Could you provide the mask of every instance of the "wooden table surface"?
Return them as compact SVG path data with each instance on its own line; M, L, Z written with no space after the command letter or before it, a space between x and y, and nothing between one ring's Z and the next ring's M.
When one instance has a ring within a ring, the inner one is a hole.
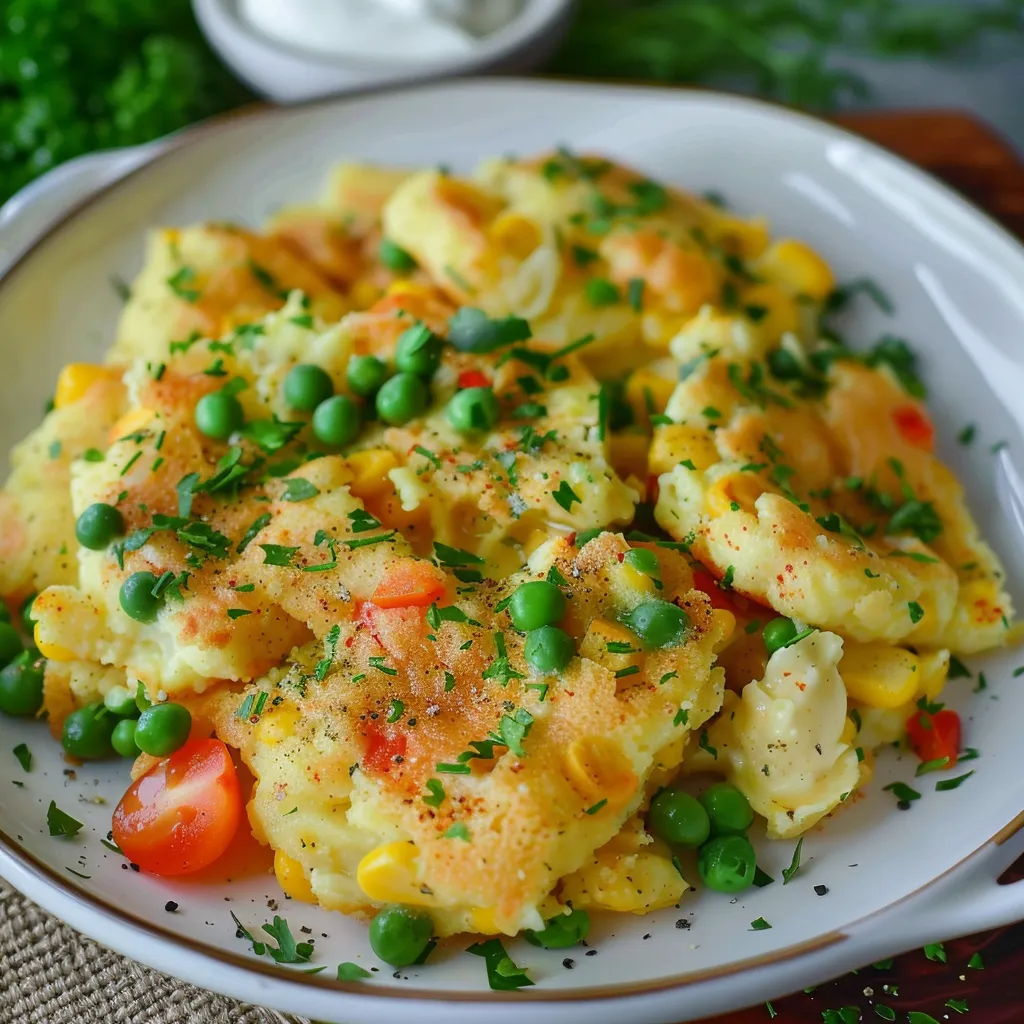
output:
M928 1014L941 1024L962 1018L964 1024L1024 1024L1024 923L943 944L944 962L929 959L921 949L906 954L884 969L868 967L807 992L773 1001L771 1009L764 1005L713 1019L716 1024L767 1024L774 1017L775 1024L850 1024L890 1019L877 1011L878 1004L895 1011L894 1021L907 1024L909 1011ZM1024 239L1024 165L1013 148L990 129L968 115L953 112L936 112L847 114L836 121L895 152L947 182ZM1024 880L1024 857L1000 881ZM949 1000L966 1002L965 1015L946 1005ZM984 969L967 967L973 954L980 954Z

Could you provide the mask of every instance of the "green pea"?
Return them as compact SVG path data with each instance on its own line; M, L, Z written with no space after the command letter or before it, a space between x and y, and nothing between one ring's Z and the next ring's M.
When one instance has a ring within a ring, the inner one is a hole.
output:
M642 602L623 616L621 621L637 635L647 648L661 648L680 645L684 640L689 621L685 611L672 603L658 599L653 599Z
M162 703L153 705L142 712L136 724L134 735L135 741L143 752L156 756L166 756L177 750L187 741L192 723L192 716L185 706L175 703Z
M524 656L529 664L541 673L551 673L560 671L568 665L576 654L574 641L564 630L554 626L542 626L527 633L524 651Z
M290 407L298 411L311 412L335 393L332 379L328 373L316 364L298 364L289 371L284 380L283 388L285 400Z
M536 630L543 626L558 624L566 612L566 599L560 588L547 580L536 580L521 584L513 593L508 605L508 612L516 628L522 631Z
M803 371L796 357L791 353L783 349L777 349L769 354L767 361L771 374L781 380L794 380L803 376Z
M652 801L648 817L649 828L659 838L671 845L689 848L697 848L709 838L711 828L709 816L703 805L690 794L678 789L668 788L657 794Z
M0 711L10 715L22 717L34 716L42 706L43 694L44 664L36 652L25 651L0 671Z
M105 707L112 713L120 718L128 718L133 719L138 717L139 711L136 702L135 695L124 686L114 686L104 695L103 702Z
M657 556L653 551L643 548L633 548L624 555L624 562L636 570L656 580L660 579L661 575L660 565Z
M698 871L703 882L712 890L727 893L735 893L748 889L753 882L756 869L756 853L745 836L725 835L713 838L704 843L698 854Z
M447 408L447 416L453 428L460 433L466 434L490 431L496 426L500 418L500 406L492 388L486 387L473 387L457 391L449 401Z
M716 835L737 835L745 833L753 821L754 813L747 799L741 791L728 782L719 782L710 786L697 797L709 816L712 832Z
M129 719L121 719L114 727L111 737L111 745L117 754L125 758L136 758L142 752L135 739L136 721Z
M347 382L350 389L356 394L365 398L371 397L377 392L388 376L388 368L383 361L372 355L360 355L351 357L348 363L346 371Z
M164 602L163 596L154 596L153 591L159 579L151 572L140 571L132 574L122 583L119 594L120 604L125 613L134 620L144 623L154 622Z
M401 372L394 375L382 385L376 395L375 406L378 414L383 421L391 425L403 425L421 414L426 410L429 400L427 388L421 378L414 374Z
M195 423L200 432L209 437L218 440L226 440L235 432L241 428L244 422L244 410L239 400L233 395L217 390L200 398L195 407L194 416Z
M36 622L31 613L34 602L38 594L34 593L25 598L20 609L21 618L24 630L30 635L34 634L34 629Z
M62 745L69 754L82 760L96 760L110 756L113 750L111 740L113 732L118 720L98 701L74 711L65 719L62 736Z
M582 909L573 909L567 914L559 914L545 921L545 928L540 931L524 930L524 937L533 945L548 949L568 948L586 939L589 933L590 921L587 911Z
M400 372L412 373L427 379L433 376L440 364L443 344L442 340L425 325L420 323L405 330L398 338L395 354L395 365Z
M379 244L378 256L382 264L388 269L398 273L404 273L412 271L417 265L415 258L405 250L387 238L383 238Z
M115 506L98 502L87 507L77 519L75 531L78 542L87 549L96 551L105 549L115 537L124 533L125 525L121 512Z
M0 666L4 666L11 662L14 658L22 652L23 646L21 638L18 632L10 623L0 621Z
M361 426L360 410L354 400L345 395L335 395L318 405L313 413L312 424L313 433L323 444L333 447L341 447L351 443L358 436Z
M767 652L771 654L788 645L797 635L797 628L790 618L777 617L767 622L763 629L762 637Z
M433 931L433 923L429 914L417 908L401 905L393 905L384 908L375 915L369 926L369 942L373 951L381 960L395 967L402 967L414 964L428 947Z

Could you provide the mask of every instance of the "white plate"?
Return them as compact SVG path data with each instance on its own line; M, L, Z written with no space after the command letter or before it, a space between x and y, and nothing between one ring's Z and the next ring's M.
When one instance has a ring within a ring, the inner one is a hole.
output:
M169 150L89 202L44 239L0 281L0 333L6 370L0 388L4 448L34 426L62 363L101 357L120 307L108 276L130 278L138 268L146 228L208 218L257 224L278 204L316 196L330 166L343 157L413 165L443 162L464 170L485 154L536 151L558 142L628 160L659 180L723 192L741 211L767 213L778 232L804 237L826 255L842 280L870 274L893 296L898 312L889 320L864 302L851 322L851 335L865 342L886 329L916 342L939 422L940 447L964 482L982 526L1006 562L1019 600L1024 572L1024 492L1018 475L1024 415L1024 252L1004 231L927 176L839 129L758 102L713 94L494 80L470 81L231 119L182 135ZM85 766L71 779L44 728L0 719L0 872L44 907L124 953L203 986L327 1022L386 1022L412 1010L425 1022L520 1024L526 1003L537 1020L564 1022L674 1021L723 1011L784 993L914 945L1024 918L1024 883L998 888L993 881L1024 847L1024 780L1019 733L1024 716L1024 689L1011 675L1024 656L1010 652L980 660L989 688L974 696L970 680L952 681L947 698L966 718L966 743L982 750L972 777L954 792L934 793L936 774L915 781L924 797L903 813L881 786L896 778L915 784L911 758L885 757L866 797L805 838L803 869L791 884L749 890L736 900L703 891L676 909L643 918L618 916L597 922L589 954L544 951L516 941L509 948L538 984L507 995L487 990L483 963L452 943L421 968L376 973L364 984L331 981L340 960L376 966L360 923L295 903L283 907L292 928L311 927L322 974L310 976L255 958L235 933L229 910L254 930L273 916L267 901L283 901L272 876L252 878L230 886L160 881L134 873L100 843L126 778L122 765ZM74 841L48 837L44 817L50 798L87 824ZM764 844L762 865L777 878L792 854L793 843ZM37 763L26 776L8 751L24 739ZM965 422L977 423L978 439L970 449L954 443ZM1005 438L1010 446L993 456L989 445ZM169 898L181 905L174 915L162 909ZM772 930L750 930L759 916Z

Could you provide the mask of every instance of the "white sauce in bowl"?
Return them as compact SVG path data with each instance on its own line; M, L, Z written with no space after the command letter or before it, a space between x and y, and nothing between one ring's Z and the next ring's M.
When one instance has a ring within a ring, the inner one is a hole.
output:
M524 0L239 0L239 16L249 26L272 40L322 55L374 60L426 60L467 55L486 37L509 24L522 10Z

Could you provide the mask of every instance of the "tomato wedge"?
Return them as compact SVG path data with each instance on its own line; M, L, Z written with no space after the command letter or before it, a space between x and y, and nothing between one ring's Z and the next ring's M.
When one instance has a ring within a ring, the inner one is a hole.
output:
M477 387L491 387L491 379L482 371L475 369L461 371L458 377L458 388L465 389Z
M405 757L407 749L407 736L401 733L391 734L385 733L375 725L371 724L366 731L367 747L360 764L364 769L378 773L388 773L395 764L394 757Z
M900 405L892 410L892 419L900 434L908 443L929 451L933 449L934 443L934 426L926 415L915 405Z
M226 851L238 827L243 809L237 774L226 745L218 739L198 739L189 742L135 781L122 798L113 815L113 838L125 855L144 870L162 876L180 875L198 871L214 862Z
M411 558L400 558L391 564L375 590L370 600L377 608L425 607L443 598L445 591L445 580L440 571L427 561Z
M918 710L907 722L907 732L910 743L915 753L922 762L933 761L949 758L947 767L954 767L957 761L961 736L961 722L958 713L948 708L931 713L925 710Z

